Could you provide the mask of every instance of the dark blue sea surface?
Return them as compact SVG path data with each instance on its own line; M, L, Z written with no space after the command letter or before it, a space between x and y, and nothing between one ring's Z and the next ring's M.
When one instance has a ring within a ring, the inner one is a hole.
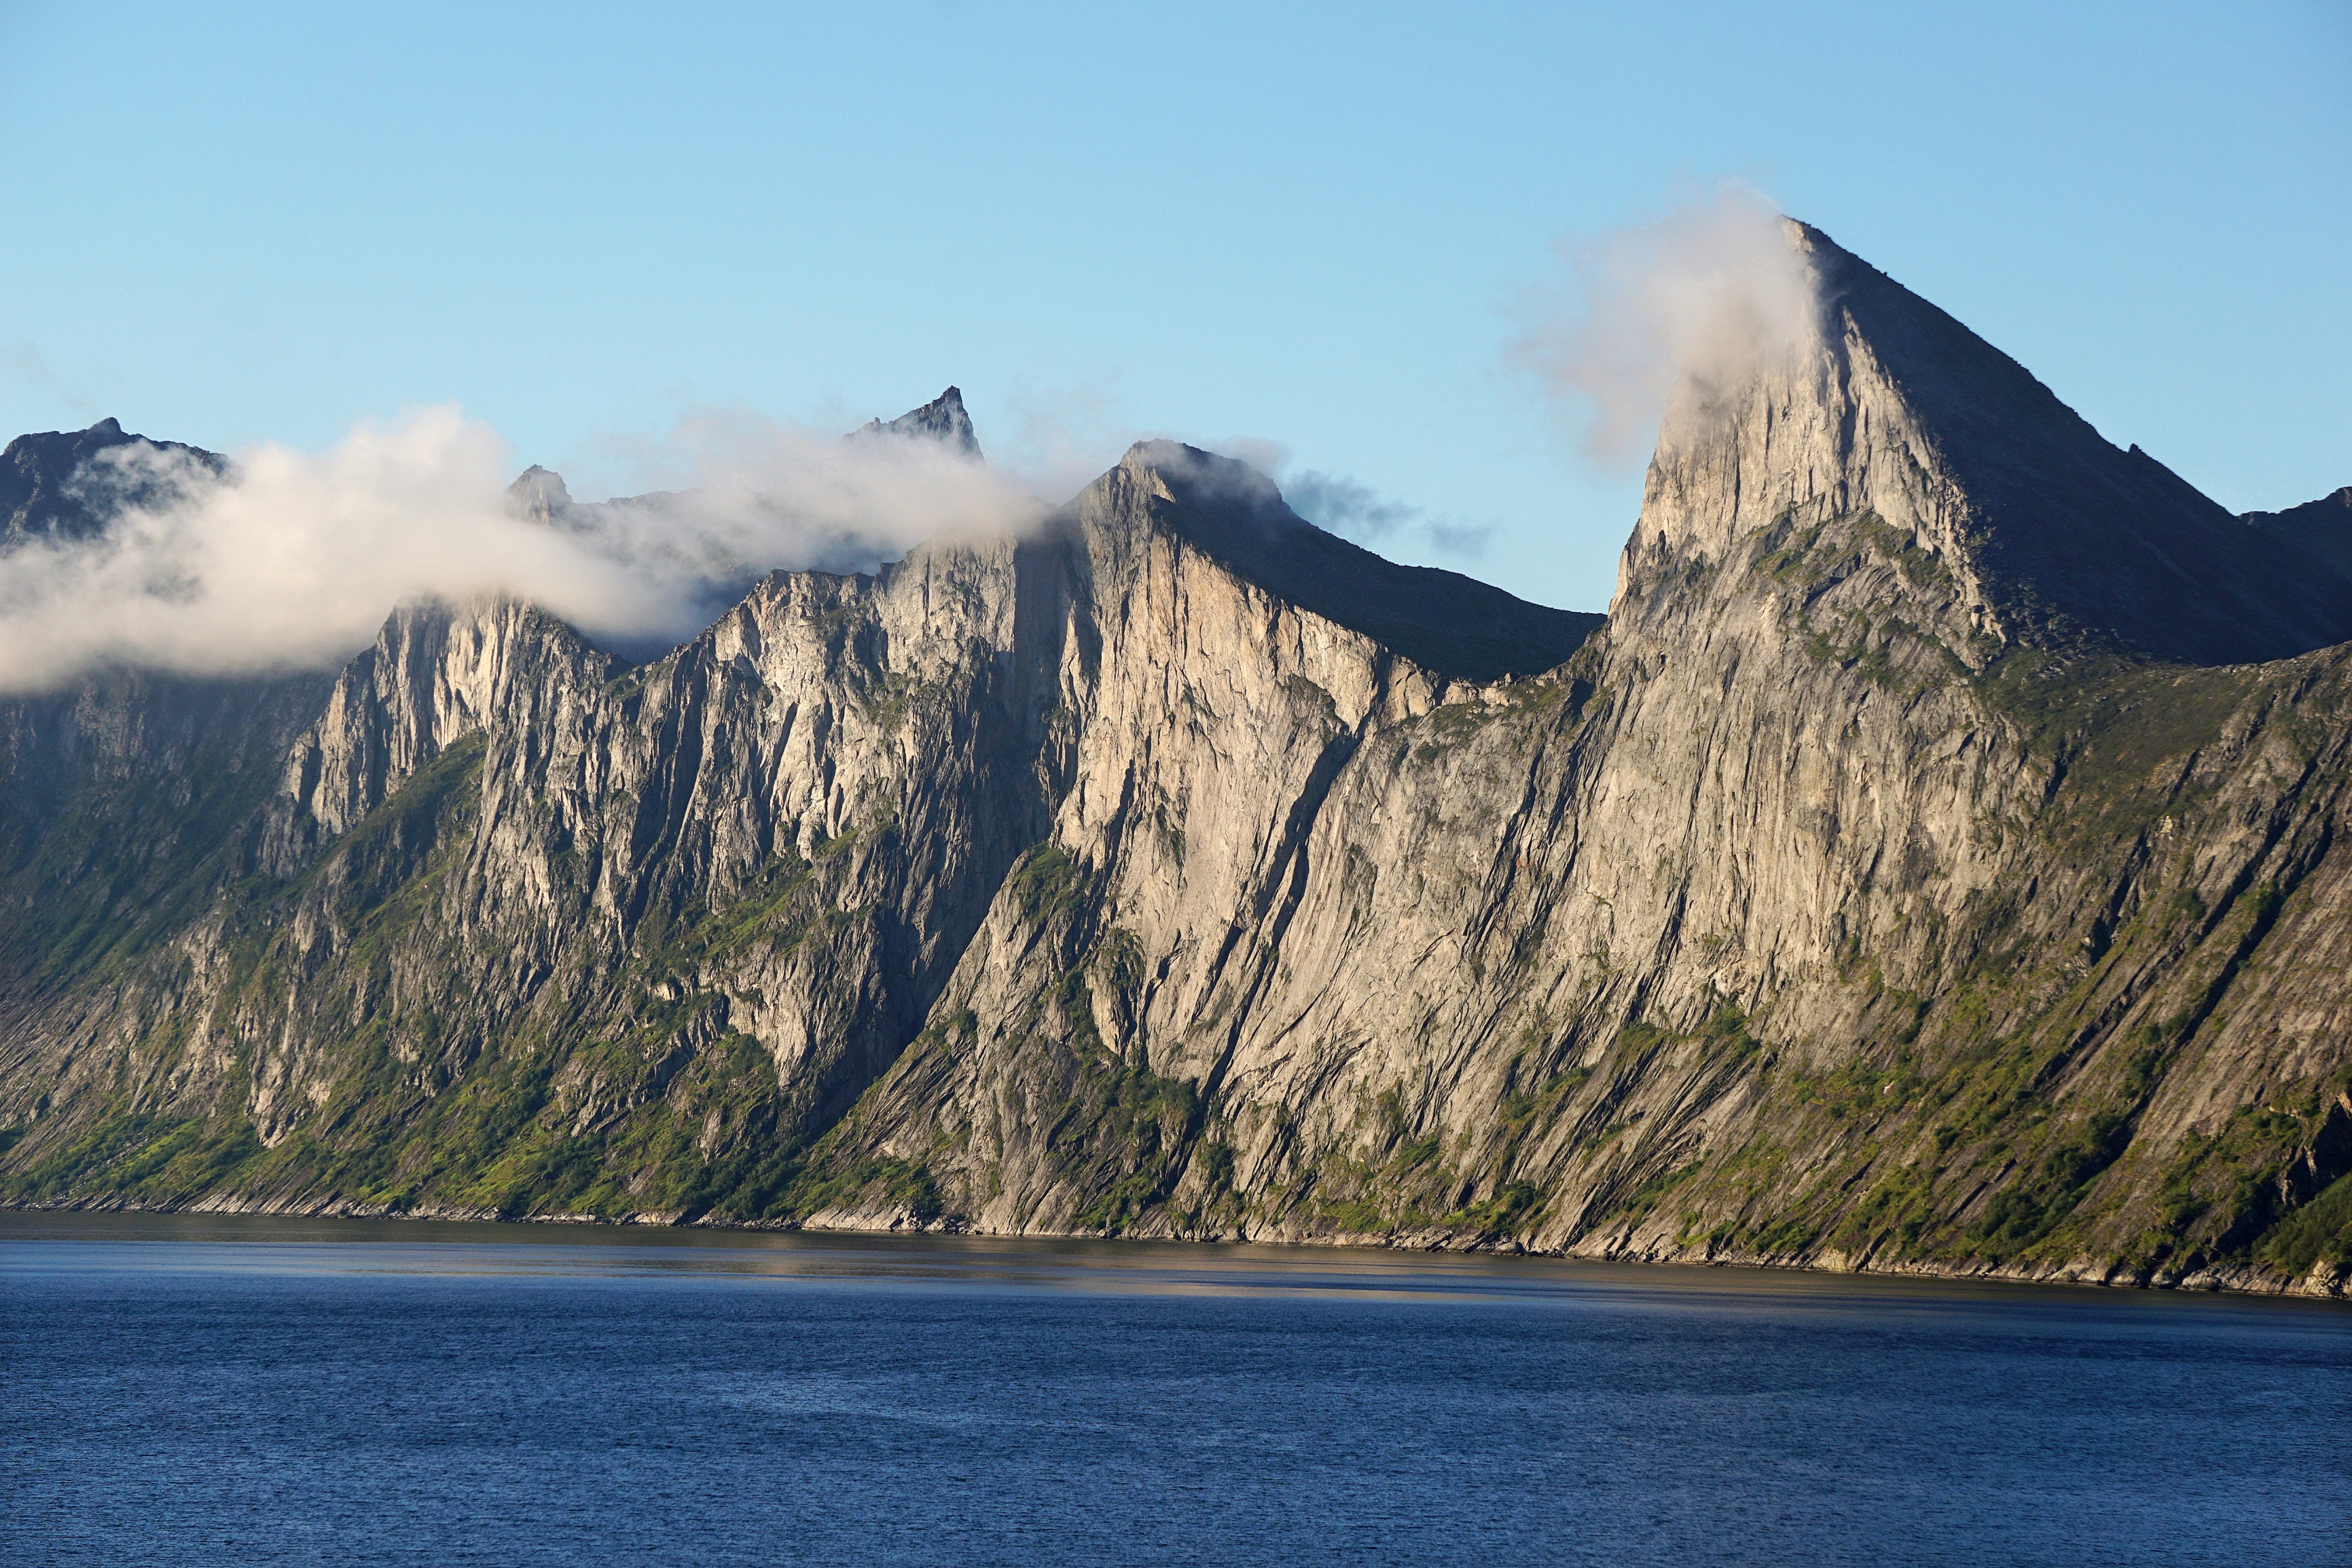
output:
M197 1218L5 1214L0 1233L0 1557L12 1563L1663 1563L2352 1564L2352 1310L2326 1304L1338 1250Z

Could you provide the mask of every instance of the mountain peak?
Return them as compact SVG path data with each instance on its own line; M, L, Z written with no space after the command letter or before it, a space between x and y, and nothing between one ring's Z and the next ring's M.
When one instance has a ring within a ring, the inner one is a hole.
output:
M572 503L563 478L553 471L535 464L527 468L507 489L509 509L519 517L541 523L551 523L569 510Z
M1948 602L1924 611L2013 644L2116 643L2157 658L2200 664L2271 660L2352 639L2352 591L2296 550L2249 528L2146 453L2118 449L2009 355L1807 224L1791 223L1791 240L1804 254L1822 301L1820 340L1789 365L1769 368L1730 396L1679 388L1649 470L1641 524L1624 559L1620 591L1662 579L1674 561L1723 560L1741 543L1783 528L1872 517L1938 565Z
M1540 673L1565 662L1601 623L1604 617L1537 605L1456 572L1394 562L1315 526L1288 507L1275 482L1249 465L1175 441L1140 440L1076 504L1108 503L1118 494L1139 497L1144 509L1120 526L1171 533L1235 575L1321 618L1373 638L1435 674L1479 681Z
M877 417L853 434L857 436L886 435L932 439L976 458L982 455L959 388L951 384L937 399L886 423Z
M163 494L154 484L129 473L84 473L89 460L109 450L134 445L180 456L215 474L225 471L226 461L215 454L178 443L160 442L123 431L117 418L109 415L82 431L26 434L13 439L0 454L0 551L15 548L35 538L88 538L103 531L109 518L122 507L152 503Z
M1238 507L1279 527L1311 526L1286 507L1277 485L1260 471L1241 461L1172 440L1157 438L1136 441L1120 458L1120 468L1135 475L1157 475L1172 494L1180 489L1196 502L1211 500L1227 509Z

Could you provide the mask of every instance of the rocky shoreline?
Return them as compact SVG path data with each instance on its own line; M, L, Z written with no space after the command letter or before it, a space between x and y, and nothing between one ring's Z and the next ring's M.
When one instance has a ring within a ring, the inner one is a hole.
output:
M2352 1294L2352 1268L2316 1266L2308 1277L2295 1281L2249 1264L2202 1268L2182 1274L2134 1275L2118 1268L2086 1262L2061 1267L1942 1266L1906 1261L1880 1268L1832 1256L1813 1260L1646 1249L1547 1250L1457 1236L1341 1237L1244 1235L1193 1237L1116 1235L1062 1231L997 1232L973 1229L956 1218L923 1220L910 1213L823 1214L803 1220L743 1221L651 1212L616 1216L569 1213L505 1215L493 1210L436 1207L400 1211L341 1199L249 1202L231 1195L212 1195L183 1204L157 1205L100 1194L47 1202L0 1199L0 1212L184 1213L295 1218L371 1218L544 1226L630 1227L760 1231L814 1231L848 1235L961 1235L1027 1239L1331 1248L1355 1247L1402 1252L1451 1252L1684 1267L1729 1267L1787 1271L2234 1294L2343 1301Z

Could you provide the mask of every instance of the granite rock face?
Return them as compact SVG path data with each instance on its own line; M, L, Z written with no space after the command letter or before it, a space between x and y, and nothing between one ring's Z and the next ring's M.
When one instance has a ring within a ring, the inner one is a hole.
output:
M2110 447L2014 363L1818 234L1796 228L1825 302L1818 350L1723 402L1686 398L1669 414L1605 626L1444 573L1392 565L1302 523L1254 472L1185 447L1146 443L1024 538L925 547L874 575L772 574L686 647L633 668L517 602L407 608L287 727L291 685L237 729L271 779L235 820L142 865L189 891L149 919L77 889L143 885L96 847L117 797L44 815L26 805L61 720L21 703L8 712L11 974L0 1000L0 1173L14 1201L528 1214L1391 1243L2341 1291L2352 1121L2352 602L2303 546L2228 516L2147 457ZM202 764L167 747L132 756L152 799L189 787ZM105 940L63 944L42 912L79 897Z

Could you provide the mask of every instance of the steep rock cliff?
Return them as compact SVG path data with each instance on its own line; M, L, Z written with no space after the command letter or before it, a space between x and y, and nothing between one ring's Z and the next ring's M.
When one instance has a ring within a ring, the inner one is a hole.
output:
M2352 758L2352 603L2302 548L2227 516L2147 457L2110 447L2015 364L1811 230L1797 231L1825 301L1818 349L1723 402L1686 397L1669 415L1605 629L1447 574L1392 566L1300 523L1258 476L1192 449L1147 443L1023 540L928 547L871 578L777 573L686 648L632 669L519 603L404 610L284 747L270 796L227 832L170 938L98 973L18 968L0 1060L1 1155L16 1201L191 1203L1330 1239L2340 1289L2352 1192L2352 896L2342 842Z

